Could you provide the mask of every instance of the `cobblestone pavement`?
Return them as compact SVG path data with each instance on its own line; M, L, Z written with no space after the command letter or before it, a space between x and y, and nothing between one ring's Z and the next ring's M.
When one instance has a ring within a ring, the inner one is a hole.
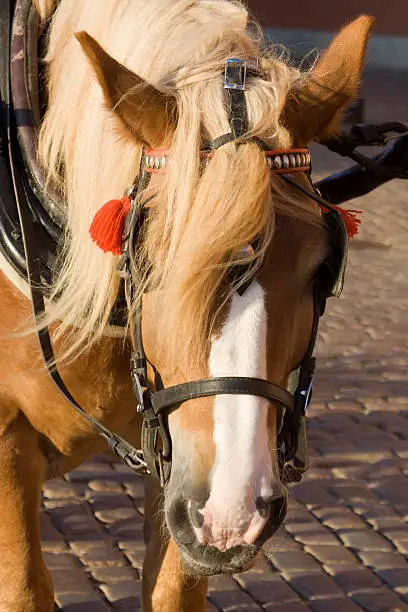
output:
M340 300L331 299L319 335L317 380L309 421L311 468L305 480L291 490L290 507L284 530L269 543L257 565L245 574L212 578L208 598L208 611L333 612L387 612L408 611L408 380L408 208L407 185L397 180L357 203L365 212L361 234L352 244L345 293ZM55 584L57 605L66 612L134 611L138 609L143 551L142 526L143 505L142 484L127 468L104 455L44 487L42 519L43 550ZM408 83L403 85L401 75L382 74L367 77L365 93L368 101L368 120L407 120ZM315 158L316 173L323 175L342 167L343 161L317 147Z

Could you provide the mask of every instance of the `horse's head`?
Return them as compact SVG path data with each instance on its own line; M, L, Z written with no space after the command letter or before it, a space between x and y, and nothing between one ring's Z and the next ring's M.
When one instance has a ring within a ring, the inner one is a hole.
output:
M250 134L266 141L270 149L306 146L309 142L334 133L342 111L356 96L371 20L363 16L342 30L309 74L301 75L276 59L261 58L255 45L242 36L228 40L211 58L209 66L197 53L192 70L187 64L153 86L111 58L85 33L78 37L93 66L108 105L117 116L127 136L148 147L170 149L166 174L155 174L146 192L158 194L151 206L140 244L138 265L144 266L144 282L136 289L143 293L143 343L150 365L151 384L158 380L166 387L202 378L240 376L267 379L286 389L309 347L315 319L314 287L330 246L330 236L314 201L270 173L264 154L255 142L229 143L217 150L207 165L200 164L199 148L228 130L229 115L221 77L228 46L235 55L251 61L258 69L248 76L246 95ZM247 568L259 548L280 526L286 513L286 491L282 482L276 443L283 413L282 406L256 395L213 395L184 402L169 415L168 423L172 444L172 470L165 491L165 516L170 533L180 547L187 566L200 573L238 571ZM306 173L292 176L304 189L311 189ZM234 289L242 282L249 281L245 292ZM245 264L237 273L236 263Z

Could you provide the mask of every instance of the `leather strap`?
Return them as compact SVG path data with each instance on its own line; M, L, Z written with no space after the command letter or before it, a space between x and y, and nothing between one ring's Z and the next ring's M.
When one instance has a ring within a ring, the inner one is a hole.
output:
M213 151L224 145L235 141L237 145L247 144L248 142L252 142L256 144L260 147L262 151L267 151L268 145L258 137L254 136L247 138L238 138L233 132L229 132L220 136L216 138L208 144L208 150Z
M337 276L333 283L332 287L328 288L327 294L323 297L328 297L332 296L339 297L343 290L345 271L347 262L348 248L348 240L347 231L342 216L338 210L319 195L315 190L311 192L300 184L287 175L282 175L282 178L302 193L311 198L322 207L330 211L325 217L325 222L331 237L332 246L336 251L335 258L337 261Z
M265 398L272 401L276 401L283 405L291 411L294 409L294 398L290 393L281 387L264 379L245 377L218 377L189 382L173 386L156 392L151 395L151 403L153 410L156 415L160 414L165 409L168 414L177 409L182 402L202 397L230 394L237 395L251 395Z
M130 467L139 473L147 474L147 467L140 452L120 436L111 431L83 410L67 388L55 364L55 358L48 327L41 327L40 321L45 313L45 305L43 293L42 263L38 255L38 222L34 217L28 203L26 189L23 178L20 173L20 167L15 161L18 157L18 146L15 131L15 126L13 123L10 127L10 135L9 144L13 181L25 252L33 312L36 324L39 329L38 338L42 355L49 377L54 385L70 406L90 423L118 456Z

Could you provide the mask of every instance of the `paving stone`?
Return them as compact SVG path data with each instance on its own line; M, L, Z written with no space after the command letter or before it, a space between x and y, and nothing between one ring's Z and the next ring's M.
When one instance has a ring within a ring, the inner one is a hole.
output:
M144 499L144 484L143 480L139 478L138 480L130 481L124 480L123 485L126 491L132 498L137 499Z
M338 597L340 598L335 598L316 600L310 602L311 609L315 612L358 612L363 609L360 607L351 600L344 597Z
M96 581L107 584L125 581L134 580L138 580L139 578L138 572L134 568L127 566L123 566L117 567L97 567L89 568L92 578Z
M78 471L81 469L90 471L94 473L102 473L106 471L111 471L117 463L121 464L118 458L112 453L111 455L98 455L92 458L87 460L81 464L81 467L73 471Z
M342 530L337 533L345 545L353 549L365 551L370 550L388 551L392 549L392 545L384 538L381 535L370 530Z
M92 508L92 512L108 509L113 509L119 507L126 507L133 508L133 506L130 499L123 489L119 491L110 491L106 490L102 491L95 491L89 490L87 494L87 500ZM112 483L115 485L118 483Z
M56 601L58 604L60 609L66 612L108 612L110 608L108 606L103 600L102 596L99 596L96 592L92 594L87 593L87 594L76 593L60 594L56 595Z
M408 478L402 477L396 481L394 478L394 482L388 482L376 487L375 490L378 496L379 497L386 500L393 505L401 504L408 505Z
M355 512L361 514L365 519L368 522L376 529L380 529L388 527L404 527L404 521L390 506L382 504L376 504L374 505L363 506L359 505L354 507Z
M140 601L134 598L129 597L125 599L116 601L112 605L112 607L115 612L142 612Z
M43 558L46 564L49 569L79 569L82 567L80 561L73 555L69 553L57 553L43 552Z
M378 588L382 586L382 581L370 570L361 565L353 564L329 564L325 565L325 569L329 574L333 576L339 587L346 593L352 593L369 588Z
M353 596L354 601L362 607L367 612L408 612L408 605L402 602L402 601L396 594L384 587L384 588L363 591L359 593L355 593Z
M345 503L350 504L363 501L363 502L368 501L374 502L378 501L378 497L372 491L367 488L366 484L352 484L344 482L339 482L334 485L331 489L336 496Z
M333 478L333 471L328 468L318 468L310 467L307 473L308 480L325 480ZM309 430L309 440L312 436ZM317 433L327 435L322 432ZM313 432L316 433L318 432Z
M406 523L402 523L397 526L385 527L381 529L381 533L387 538L393 542L393 543L403 541L408 541L408 526Z
M93 516L87 504L83 502L81 503L70 503L63 507L56 507L52 510L50 510L55 525L62 534L69 536L76 534L84 534L88 535L96 532L100 532L100 526Z
M280 552L272 553L269 558L273 565L281 570L286 569L292 571L296 570L303 571L306 573L321 572L321 567L314 558L302 551L284 551Z
M355 515L352 511L347 508L336 506L336 507L316 509L313 513L319 517L323 524L334 530L349 528L352 529L363 529L367 527L366 523L359 517Z
M267 556L275 552L284 551L299 551L302 549L301 545L297 542L288 534L283 531L278 535L276 535L263 545L263 550Z
M87 485L91 492L89 493L96 492L108 492L123 493L124 489L123 485L120 481L112 480L95 479L88 481Z
M120 477L124 482L124 480L129 481L135 480L136 481L140 481L141 477L134 472L125 464L119 461L118 461L111 464L111 466L116 473L120 475Z
M262 609L273 612L304 612L312 610L310 606L305 603L289 603L283 604L279 603L275 604L276 603L266 604Z
M400 553L408 555L408 540L403 540L399 541L398 540L394 541L394 544Z
M237 583L232 576L226 575L216 575L210 577L208 583L208 591L210 592L215 591L219 592L224 591L236 591L241 590Z
M340 466L366 466L367 464L371 464L383 459L392 457L391 451L376 451L370 452L368 451L362 452L346 450L344 446L338 448L338 452L334 452L334 448L330 447L324 452L325 448L321 445L321 451L324 455L314 458L314 460L316 467L321 467L332 468ZM332 503L330 502L322 502L322 504Z
M308 520L292 520L288 519L285 525L285 530L289 533L294 537L296 534L313 531L326 530L322 526L320 522L313 517L313 515L309 515Z
M125 540L118 540L117 543L118 548L126 554L131 551L132 552L136 552L144 555L145 553L146 546L143 539L129 538Z
M53 524L49 515L43 511L40 514L40 526L42 549L45 552L52 552L50 553L62 552L68 549L68 545L64 537L56 528Z
M209 597L210 601L223 610L223 612L237 611L248 612L260 612L263 608L255 602L247 593L239 589L237 590L211 591Z
M122 539L126 537L138 537L143 538L143 521L141 521L139 516L132 515L132 517L125 520L117 521L115 523L109 524L108 523L106 527L108 532L111 536L115 538Z
M341 479L350 480L365 478L371 471L371 466L357 465L359 466L341 466L332 468L333 477Z
M318 544L322 545L326 545L339 546L339 541L328 529L322 528L314 531L300 533L295 536L296 540L307 546Z
M376 570L378 575L388 584L393 588L397 589L398 588L400 592L408 592L408 567L393 567L391 568L380 568Z
M122 506L124 507L119 507L97 511L95 511L95 517L100 521L104 523L113 524L119 521L126 521L130 519L133 521L136 521L141 524L143 523L143 517L132 507L126 507Z
M141 588L141 583L133 580L127 580L109 584L103 584L99 585L99 589L102 591L109 602L114 603L121 601L121 600L132 601L135 606L139 607Z
M359 552L358 555L364 564L368 566L372 567L376 569L399 568L404 568L408 569L408 564L406 559L401 555L395 552L371 551L365 551L363 552Z
M95 548L100 547L104 548L107 544L108 539L105 534L100 534L95 538L94 534L93 533L91 537L84 535L83 537L77 536L69 540L70 547L74 553L80 556Z
M291 587L303 597L307 599L316 599L333 597L337 597L341 595L341 592L333 580L322 571L320 574L315 573L311 574L299 574L288 571L282 571L283 576L290 582Z
M60 480L52 480L45 483L43 487L43 497L51 499L77 499L83 497L86 489L86 485L77 485L67 482L63 480L59 479Z
M115 567L127 565L125 557L110 543L107 542L102 545L99 545L85 551L81 556L81 562L86 566L90 568L103 567Z
M337 564L342 563L351 563L356 561L354 554L346 548L341 546L321 545L310 545L305 547L305 551L317 559L321 563L328 564L333 563Z
M299 602L301 601L298 595L280 576L269 573L258 575L247 572L235 576L235 579L238 583L254 600L263 605L271 603Z
M322 487L315 484L315 481L308 481L303 485L299 485L292 490L295 499L310 506L319 505L329 505L337 502L337 498Z
M395 503L394 506L398 514L403 518L405 522L408 522L408 504L404 503L403 504L399 503Z
M52 576L55 592L59 594L78 593L82 594L95 592L83 569L63 569L51 569Z
M69 482L76 483L86 483L91 480L94 480L99 478L104 481L108 480L121 481L121 475L116 471L109 468L98 469L93 470L82 468L75 470L68 473L65 477Z

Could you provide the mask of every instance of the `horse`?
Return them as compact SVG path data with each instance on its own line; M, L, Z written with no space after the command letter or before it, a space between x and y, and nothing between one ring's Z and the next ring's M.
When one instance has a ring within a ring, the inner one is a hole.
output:
M311 69L303 71L274 49L265 52L261 32L240 0L104 0L95 11L94 0L33 0L42 22L46 69L42 82L47 96L39 134L38 153L47 183L60 192L67 221L57 252L59 264L41 321L33 322L30 303L10 269L2 264L0 319L0 399L0 609L5 612L51 612L54 602L52 582L40 552L39 509L43 481L60 476L106 448L92 425L59 395L42 363L35 328L49 326L62 379L89 415L140 447L143 415L137 411L128 366L136 314L147 361L147 385L175 388L200 379L231 379L227 391L186 397L165 417L171 442L171 470L161 484L151 473L145 477L145 555L142 596L145 612L204 611L208 575L246 571L285 519L287 492L279 455L278 433L284 416L285 390L316 336L316 285L331 248L331 235L310 182L309 142L335 136L344 110L357 96L372 19L363 15L342 29ZM117 250L101 249L88 231L104 203L119 198L136 184L144 212L131 255L132 289L128 304L129 326L112 325L111 312L121 290ZM281 401L255 384L244 392L232 386L237 377L272 381L273 389L281 388ZM149 183L141 179L149 171Z

